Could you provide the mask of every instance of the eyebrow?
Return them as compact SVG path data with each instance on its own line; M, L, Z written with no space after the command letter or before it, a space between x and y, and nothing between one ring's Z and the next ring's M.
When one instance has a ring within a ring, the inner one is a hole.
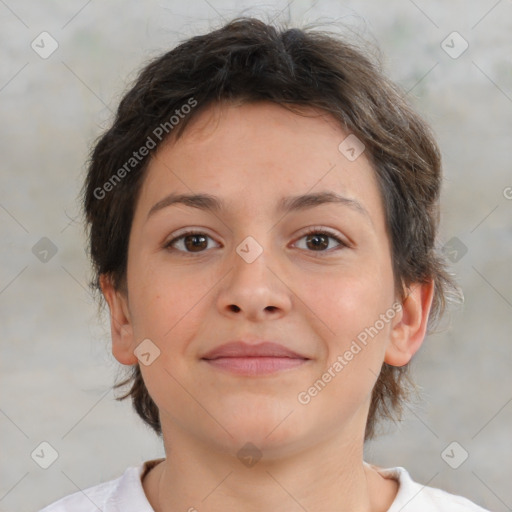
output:
M281 198L276 208L276 213L287 213L295 211L302 211L325 204L339 204L350 208L366 217L371 223L371 218L368 212L361 203L354 199L345 197L330 191L306 194ZM171 193L152 206L148 213L146 220L159 211L165 208L173 205L180 204L205 211L218 212L225 208L225 202L221 199L213 195L201 193L195 194L177 194Z

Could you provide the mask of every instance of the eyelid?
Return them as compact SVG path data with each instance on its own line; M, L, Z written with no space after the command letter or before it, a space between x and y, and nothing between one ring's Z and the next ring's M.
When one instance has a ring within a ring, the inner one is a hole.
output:
M321 251L308 251L302 248L301 250L311 253L318 253L320 256L330 254L335 251L345 248L349 248L353 245L339 234L328 228L321 226L310 226L303 231L299 236L295 238L294 244L298 241L307 236L313 234L323 234L333 239L338 243L337 247ZM206 237L216 242L213 236L209 235L207 231L203 228L185 228L184 231L174 233L170 239L163 244L163 248L172 251L192 256L194 255L198 256L207 252L206 250L200 251L196 253L180 250L173 247L170 245L189 236L198 235L206 235Z
M313 226L305 229L305 231L295 240L297 241L311 234L324 234L334 239L339 243L339 247L351 247L352 245L347 239L340 234L328 228L321 226ZM315 252L327 254L331 253L334 250L336 250L336 248L324 251L307 251L310 252Z
M163 244L163 249L175 250L171 245L179 240L186 238L187 236L200 235L204 235L208 238L215 241L217 243L214 237L209 234L206 229L202 228L184 228L184 230L173 233L169 239ZM185 251L177 250L175 252L180 252L186 254L195 254L193 253L188 253ZM204 253L205 251L201 251Z

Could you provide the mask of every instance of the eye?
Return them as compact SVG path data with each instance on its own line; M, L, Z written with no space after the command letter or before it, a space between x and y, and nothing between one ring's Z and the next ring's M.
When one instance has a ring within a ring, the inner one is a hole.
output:
M343 247L348 247L348 244L343 241L334 234L321 228L314 227L309 229L299 240L306 239L306 248L312 248L312 252L331 252L331 250L336 250L336 248L326 251L330 244L329 239L337 241L338 248Z
M200 231L190 230L174 238L164 245L167 250L182 252L186 254L195 254L200 253L209 248L208 239L213 240L210 236ZM329 239L333 240L338 244L338 248L343 247L348 247L348 244L343 241L334 234L321 228L313 227L308 230L299 240L306 239L306 250L311 248L311 252L330 252L337 247L328 250L330 243Z
M204 233L199 231L188 231L173 239L164 245L164 248L171 250L177 250L180 252L190 253L192 254L202 252L202 249L208 249L208 239L213 239ZM177 244L180 248L176 248Z

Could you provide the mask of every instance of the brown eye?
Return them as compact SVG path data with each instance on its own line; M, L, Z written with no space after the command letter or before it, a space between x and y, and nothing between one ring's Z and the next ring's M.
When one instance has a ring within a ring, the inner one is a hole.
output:
M315 249L326 249L329 245L329 240L328 240L330 237L324 234L319 233L319 234L308 235L306 238L306 244L312 244L309 246Z
M310 252L329 253L339 248L348 247L348 245L332 233L315 228L303 235L300 239L301 240L305 239L305 249ZM332 239L338 244L330 249L329 246Z
M187 250L194 252L198 249L202 249L206 248L208 244L207 241L207 237L200 235L195 234L193 235L189 235L184 238L184 243Z
M187 232L173 239L165 245L165 248L175 251L187 253L199 253L204 252L204 250L208 248L208 239L212 238L204 233L191 231L192 232Z

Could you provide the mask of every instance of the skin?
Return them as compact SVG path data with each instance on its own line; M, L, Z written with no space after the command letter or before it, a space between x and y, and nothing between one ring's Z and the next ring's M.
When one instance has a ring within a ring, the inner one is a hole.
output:
M184 511L194 507L201 511L302 511L387 511L397 493L397 482L380 476L374 467L363 463L364 434L371 393L383 361L398 367L408 363L423 341L433 295L433 283L413 285L400 310L356 356L306 405L299 403L297 394L308 389L350 346L353 339L396 303L389 240L375 174L365 153L351 163L337 148L348 134L327 114L304 108L305 117L267 102L241 105L217 105L202 112L187 127L182 138L165 142L151 161L137 203L129 241L126 295L113 287L107 276L101 276L102 290L110 308L113 355L124 365L138 364L134 349L148 337L161 353L149 366L141 365L144 381L160 412L166 458L149 473L142 483L149 501L157 512ZM269 376L237 376L215 368L201 360L202 354L226 342L239 339L276 341L310 358L307 364ZM281 197L330 190L360 202L367 216L345 205L325 204L302 211L279 214L274 210ZM226 209L214 213L179 204L164 208L147 219L150 207L170 193L208 193L226 200ZM309 226L326 229L348 244L346 248L328 237L329 246L318 250L304 233ZM210 237L195 251L181 239L172 250L163 246L181 234L185 228L194 228ZM250 235L264 250L251 264L245 261L235 250ZM263 457L250 468L241 463L236 454L248 441L255 445Z

